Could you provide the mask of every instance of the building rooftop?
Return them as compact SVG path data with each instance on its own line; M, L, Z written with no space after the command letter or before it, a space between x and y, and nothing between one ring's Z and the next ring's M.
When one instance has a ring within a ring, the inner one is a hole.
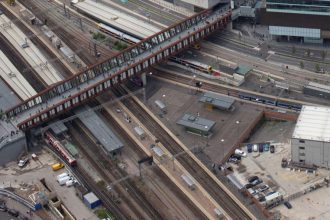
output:
M200 130L200 131L209 132L215 124L215 122L204 118L199 117L189 114L185 114L178 122L177 120L177 124L187 127Z
M61 134L67 131L68 129L63 122L60 122L58 121L49 125L50 129L53 131L56 136Z
M240 75L244 76L252 70L251 66L244 65L240 65L235 69L235 73L239 74Z
M330 108L326 107L303 106L299 116L297 122L292 138L308 140L322 141L326 142L330 142Z
M231 108L235 101L235 99L225 96L212 93L207 92L202 95L202 96L199 100L199 101L207 104L211 104L216 107L227 110Z
M102 145L106 151L110 152L114 151L123 147L123 144L113 132L96 113L92 110L87 108L88 107L83 107L76 111L77 114L78 112L78 117L89 130L93 135Z

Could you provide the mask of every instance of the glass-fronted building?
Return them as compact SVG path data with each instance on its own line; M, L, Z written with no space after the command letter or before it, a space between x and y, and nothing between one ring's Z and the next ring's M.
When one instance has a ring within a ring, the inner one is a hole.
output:
M281 36L287 36L289 41L291 37L298 38L305 42L315 42L319 43L323 42L323 39L330 39L330 26L328 25L330 22L330 0L266 0L266 8L261 13L261 23L269 26L269 32L271 35L276 37Z

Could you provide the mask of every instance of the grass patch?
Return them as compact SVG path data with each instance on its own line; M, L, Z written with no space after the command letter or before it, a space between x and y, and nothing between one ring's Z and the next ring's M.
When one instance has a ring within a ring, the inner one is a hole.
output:
M115 41L114 43L114 47L115 49L120 51L126 49L128 47L127 44L123 43L119 41Z
M100 208L101 209L97 209L95 212L95 213L99 219L104 219L109 218L113 220L115 219L113 215L104 208Z
M102 41L107 37L105 35L99 32L94 33L92 35L93 39L98 41Z

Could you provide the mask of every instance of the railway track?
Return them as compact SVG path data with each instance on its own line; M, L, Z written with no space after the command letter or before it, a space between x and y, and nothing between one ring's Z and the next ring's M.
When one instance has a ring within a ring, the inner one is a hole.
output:
M29 36L29 39L44 53L42 54L47 54L48 61L53 64L64 77L69 77L71 73L67 68L56 56L36 35L25 26L21 20L19 19L13 14L5 7L1 4L0 3L0 8L4 13L13 23L14 20L15 25L27 36ZM26 71L21 72L23 75L23 72L34 71L33 68L35 68L28 65L25 70Z
M207 172L203 169L190 157L186 155L179 155L176 159L181 163L190 174L194 178L199 182L210 195L212 195L215 200L225 211L232 219L242 220L243 219L252 219L234 200L231 196L212 179ZM122 101L124 105L130 109L133 114L141 121L143 121L145 126L149 129L170 152L171 154L176 155L183 151L184 151L181 147L160 125L132 98L129 98ZM118 96L124 95L128 93L122 88L118 87L114 92Z
M45 1L43 2L32 0L34 1L20 1L21 4L28 8L33 7L33 12L37 18L43 21L47 18L47 26L79 56L87 65L91 65L100 59L92 55L94 50L94 41L83 32L72 22L66 20L70 18L65 17L63 9L61 6L54 2L49 2ZM108 49L96 42L97 51L101 53L105 58L112 55L115 53ZM95 27L91 27L91 22L89 21L85 23L85 18L84 20L84 24L90 24L88 30L92 29L96 29L96 22ZM78 16L71 12L70 16L76 20L81 19ZM46 9L50 7L54 8L54 10L49 11Z
M90 135L87 135L81 138L81 134L86 133L82 127L80 123L75 122L71 130L76 142L79 143L78 147L81 152L86 156L95 169L96 168L106 182L110 184L120 179L124 178L127 174L117 168L113 161L110 160L99 147L94 144L94 141L85 139ZM135 217L139 219L165 219L149 202L146 198L141 191L139 191L134 185L136 184L130 178L113 186L112 187L114 191L121 195L121 199L131 210L136 216ZM86 146L87 142L88 144L87 146L93 146L93 152L81 146ZM105 167L100 164L109 164L109 167Z

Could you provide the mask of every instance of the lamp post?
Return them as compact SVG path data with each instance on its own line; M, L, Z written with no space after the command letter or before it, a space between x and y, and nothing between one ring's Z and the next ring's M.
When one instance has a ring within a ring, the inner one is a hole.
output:
M221 152L221 166L222 164L222 163L224 159L224 141L226 140L222 139L220 140Z
M237 127L237 132L239 136L239 127L240 121L238 120L236 121Z

